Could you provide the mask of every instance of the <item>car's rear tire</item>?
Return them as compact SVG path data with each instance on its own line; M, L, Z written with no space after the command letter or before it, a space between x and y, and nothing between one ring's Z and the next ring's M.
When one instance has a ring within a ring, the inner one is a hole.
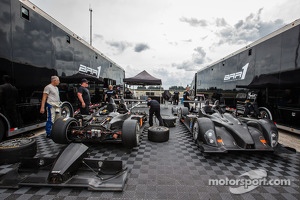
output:
M154 142L165 142L169 140L169 128L161 126L153 126L148 128L148 140Z
M70 133L70 128L76 126L78 126L78 121L74 118L63 118L61 117L56 120L53 125L52 128L51 136L53 141L56 143L63 144L68 144L72 142L73 141L73 137L71 131Z
M122 127L122 142L124 146L124 147L129 148L137 147L139 145L140 129L139 125L137 120L133 120L129 119L127 120L125 120Z
M0 164L10 164L14 163L19 162L21 158L31 158L35 156L37 152L37 144L35 139L31 138L15 138L17 139L12 139L4 141L0 143L0 156L1 154Z

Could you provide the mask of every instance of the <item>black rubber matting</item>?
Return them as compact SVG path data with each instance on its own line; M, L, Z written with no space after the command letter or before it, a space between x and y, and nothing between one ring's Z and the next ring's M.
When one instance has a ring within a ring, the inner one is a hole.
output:
M262 199L278 199L295 200L300 199L300 153L292 154L283 154L277 155L270 153L241 153L215 154L202 154L194 143L191 135L187 130L185 126L176 120L176 127L170 127L170 137L169 141L162 143L156 143L148 141L147 136L147 125L141 136L141 142L139 146L131 150L124 149L121 144L89 144L90 150L90 157L111 160L121 160L126 164L129 169L129 176L123 192L99 192L89 191L85 189L75 189L69 188L59 189L47 187L21 187L17 189L0 189L0 199L74 199L78 200L83 199L181 199L224 199L228 200L233 199L249 200ZM226 185L225 180L232 184L238 179L247 179L246 174L256 170L261 170L267 173L266 180L275 182L273 185L261 184L252 190L241 194L233 194L230 189L237 186ZM41 135L36 138L38 143L38 156L47 157L54 156L66 146L53 143L52 139L46 139L45 135ZM162 105L161 108L163 115L171 115L171 106ZM12 165L2 165L0 168L0 174L9 171ZM218 185L209 182L219 180ZM290 181L290 183L282 183L279 181ZM141 110L146 108L135 108Z

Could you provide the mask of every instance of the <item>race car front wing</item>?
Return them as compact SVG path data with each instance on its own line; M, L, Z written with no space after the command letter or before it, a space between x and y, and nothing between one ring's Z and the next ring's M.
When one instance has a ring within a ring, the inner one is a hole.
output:
M18 188L22 186L51 187L66 188L64 187L81 188L87 188L88 190L103 191L122 191L128 178L128 171L121 161L109 160L102 160L90 158L86 158L88 147L83 144L77 143L71 143L67 148L55 158L25 158L21 159L20 163L14 165L12 170L4 174L0 174L0 188Z

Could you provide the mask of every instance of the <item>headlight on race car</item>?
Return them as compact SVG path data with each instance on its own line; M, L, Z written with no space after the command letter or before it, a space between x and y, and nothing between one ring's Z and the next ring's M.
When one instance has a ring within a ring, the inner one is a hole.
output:
M271 137L271 146L274 147L278 144L278 134L275 132L271 131L270 133Z
M215 134L214 130L210 129L206 131L204 135L205 139L207 142L207 144L214 146L217 146Z

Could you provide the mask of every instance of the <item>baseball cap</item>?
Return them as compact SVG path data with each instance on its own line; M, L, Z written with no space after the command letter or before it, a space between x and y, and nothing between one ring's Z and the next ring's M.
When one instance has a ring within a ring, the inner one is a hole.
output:
M81 80L81 83L85 83L83 82L87 83L90 82L88 80L84 78L84 79Z

